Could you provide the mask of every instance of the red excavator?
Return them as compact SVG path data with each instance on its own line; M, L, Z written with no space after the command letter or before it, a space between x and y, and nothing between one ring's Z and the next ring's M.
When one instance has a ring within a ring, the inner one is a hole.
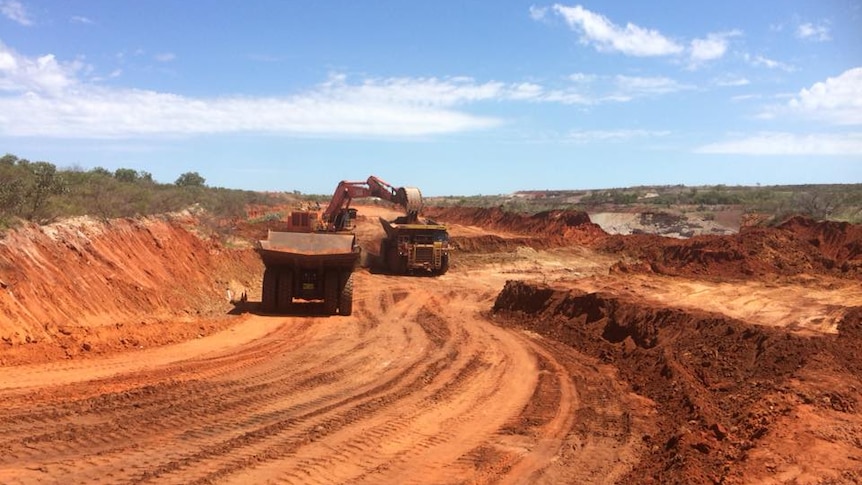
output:
M448 270L449 260L448 233L446 227L433 221L420 221L419 216L423 203L420 189L413 187L396 188L372 175L364 182L340 182L328 206L318 220L315 213L300 211L291 213L288 223L289 232L269 232L267 240L260 240L257 249L265 265L262 294L262 306L265 311L291 312L295 299L323 301L324 313L347 315L352 314L353 272L360 259L360 249L353 234L348 232L353 228L357 211L349 205L353 199L375 197L400 205L405 209L405 215L392 221L379 218L387 236L381 241L379 260L384 268L394 274L443 274Z
M352 199L374 197L394 203L404 208L406 214L392 221L379 218L387 236L381 241L379 257L382 266L390 272L396 274L411 274L422 273L439 275L447 272L449 264L449 255L448 232L445 226L429 220L420 221L419 214L423 206L422 194L417 187L402 187L396 188L375 176L371 176L364 182L340 182L328 206L322 214L322 223L327 231L347 231L353 228L356 212L350 205Z
M417 187L402 187L396 188L375 176L371 176L364 182L357 182L341 181L337 187L329 204L321 216L326 229L330 231L342 231L351 229L356 213L355 209L350 208L350 204L353 199L375 197L400 205L406 210L406 222L418 222L418 215L423 205L421 193Z

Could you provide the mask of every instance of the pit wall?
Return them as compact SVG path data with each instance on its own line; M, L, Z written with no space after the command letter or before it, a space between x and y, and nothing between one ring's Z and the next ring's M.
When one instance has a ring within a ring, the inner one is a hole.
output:
M95 327L152 321L158 319L223 314L229 310L228 289L235 293L257 281L262 270L258 257L250 250L228 250L215 239L199 236L193 229L199 222L190 215L102 221L89 218L78 218L46 226L30 225L5 233L0 243L0 346L50 341L68 335L71 327Z
M819 413L853 417L862 404L862 339L862 307L849 307L839 326L839 334L817 337L801 337L770 328L756 326L718 314L659 306L606 293L590 293L519 281L508 281L498 296L492 311L492 319L503 326L523 328L564 343L602 363L613 365L633 391L654 401L659 415L659 433L642 437L652 454L619 483L751 483L743 468L726 464L745 462L750 452L780 427L780 420L801 406L812 407ZM854 441L835 444L846 447L848 456L859 451ZM798 385L802 380L813 384L803 387ZM815 469L820 465L811 461L808 465ZM811 376L829 376L827 380Z
M806 274L862 280L862 225L831 221L817 221L803 217L792 217L776 227L746 227L739 234L723 235L704 235L683 239L665 237L654 234L610 235L594 224L585 212L563 210L547 211L529 215L507 212L498 208L430 207L425 209L425 215L443 222L482 227L522 238L515 242L511 237L472 241L468 238L452 238L455 248L470 251L521 244L540 249L565 246L580 245L624 257L613 271L627 273L654 273L666 275L724 280L729 278L758 279Z

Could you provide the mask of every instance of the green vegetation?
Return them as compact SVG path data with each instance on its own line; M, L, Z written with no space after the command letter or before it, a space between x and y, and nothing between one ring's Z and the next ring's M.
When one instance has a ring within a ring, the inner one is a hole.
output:
M178 211L196 204L206 210L211 223L218 219L244 217L247 205L272 206L284 204L286 199L326 205L332 195L275 194L211 187L207 187L205 178L196 172L182 173L173 184L157 183L149 172L122 168L112 171L99 167L86 171L78 168L60 169L46 161L33 162L8 154L0 158L0 230L13 226L22 221L45 223L64 217L87 215L103 218L129 217ZM697 187L675 186L652 186L590 190L525 191L509 195L487 195L436 197L426 199L426 205L478 207L498 207L511 212L532 213L554 209L567 209L589 211L651 211L672 209L684 212L697 212L709 218L729 208L766 216L777 221L796 214L825 219L862 223L862 184L837 184L751 187L718 185Z
M244 217L247 204L272 205L280 201L278 197L257 192L207 187L203 177L195 172L182 173L173 184L156 183L148 172L122 168L112 172L100 167L87 171L79 169L59 169L49 162L33 162L8 154L0 158L0 229L8 228L21 221L44 223L63 217L86 215L104 218L129 217L177 211L198 204L214 217Z
M713 213L728 209L738 209L746 213L761 214L777 221L796 214L808 216L817 219L826 219L862 223L862 184L835 184L831 185L749 186L727 186L723 185L691 187L681 185L671 186L650 186L582 191L531 191L519 192L512 195L440 197L430 198L428 204L444 206L495 207L514 212L531 213L553 209L568 209L592 212L628 210L652 211L672 208L685 212Z

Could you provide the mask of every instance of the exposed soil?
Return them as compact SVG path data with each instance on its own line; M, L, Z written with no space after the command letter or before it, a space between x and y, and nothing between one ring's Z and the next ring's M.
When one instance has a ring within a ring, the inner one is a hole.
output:
M495 301L494 311L513 326L533 330L614 366L634 391L655 401L659 418L658 433L642 436L650 446L651 459L642 462L625 477L633 483L751 483L759 470L741 466L764 442L768 443L778 424L803 410L826 416L836 414L836 424L843 438L829 440L839 454L829 459L832 471L816 470L817 480L831 477L837 484L862 481L859 462L862 458L862 422L856 414L862 398L860 390L862 307L849 308L839 324L837 336L799 337L779 329L752 325L717 313L656 306L607 293L589 293L510 280ZM809 464L806 457L793 457L789 463L778 460L766 466L774 470L792 465L804 468Z
M813 484L862 483L862 231L859 226L794 218L775 228L745 227L739 234L673 239L644 234L609 235L582 213L555 210L526 217L488 209L431 209L425 214L449 225L454 249L449 273L436 278L392 276L361 269L356 272L354 314L349 317L323 317L310 310L291 317L259 313L261 262L250 246L279 223L236 224L228 243L206 233L193 213L136 220L96 221L84 218L43 227L29 226L0 239L0 478L2 483L533 483L698 483ZM356 234L370 265L384 233L376 218L399 215L384 206L361 207Z
M626 272L650 272L659 274L718 279L784 276L806 274L819 274L857 279L862 275L862 227L847 223L815 221L800 217L793 218L774 228L744 227L738 235L697 236L687 239L668 238L652 234L610 235L591 221L585 212L551 211L528 215L509 213L496 209L478 209L451 207L428 210L430 216L464 225L479 226L533 237L517 242L536 248L559 247L581 245L623 257L614 270ZM455 237L455 243L471 250L477 249ZM497 242L488 245L492 251L502 246Z

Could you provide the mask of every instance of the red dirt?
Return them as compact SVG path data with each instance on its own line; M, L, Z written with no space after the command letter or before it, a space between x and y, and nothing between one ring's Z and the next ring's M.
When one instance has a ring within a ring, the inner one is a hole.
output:
M0 356L0 365L78 355L91 355L164 344L208 334L229 324L223 315L230 307L227 296L228 288L237 296L245 288L255 286L260 264L258 256L251 250L237 251L227 250L216 240L190 232L199 222L193 217L186 215L162 218L121 219L104 222L82 218L42 227L31 225L9 233L0 242L0 346L7 346Z
M542 212L529 216L504 211L498 208L484 209L456 207L434 207L425 209L425 215L448 223L481 227L487 230L504 231L522 235L528 235L537 239L539 245L545 247L578 244L589 245L605 238L607 234L597 225L591 222L588 215L584 212L556 210Z
M357 270L354 314L350 317L284 316L257 313L262 265L250 246L278 223L236 224L228 244L202 231L194 215L100 222L84 218L44 227L27 226L0 239L0 463L0 482L345 483L632 483L815 484L862 483L862 263L860 226L794 218L775 228L751 227L739 234L678 240L643 235L611 237L580 212L552 211L524 217L494 209L433 208L424 215L448 224L455 249L449 274L436 278L408 278ZM383 232L375 217L394 214L386 207L361 207L356 234L361 246L373 255ZM236 307L226 299L247 290L250 305Z
M781 419L803 404L836 412L857 414L862 403L862 307L850 308L839 326L838 336L798 337L777 329L755 326L718 314L655 306L605 293L589 293L510 281L499 295L492 310L512 325L535 331L615 366L634 391L656 401L661 422L658 434L643 436L653 455L629 473L625 481L635 483L746 483L746 470L738 466ZM842 376L841 386L799 390L793 382L811 375ZM854 439L845 442L848 461L862 459L862 447ZM840 479L855 483L862 479L860 471L847 471Z
M862 227L848 223L818 222L797 216L774 228L746 227L741 233L730 236L699 236L688 239L676 239L644 234L622 236L608 234L590 221L587 213L572 211L551 211L528 215L508 213L498 209L483 209L451 207L429 209L428 215L452 223L482 226L491 229L533 238L533 242L524 239L517 242L537 248L559 247L578 244L626 257L613 269L622 272L649 272L667 275L704 277L716 279L782 276L806 274L819 274L857 279L862 275ZM482 247L474 242L463 241L455 237L456 246L475 251ZM505 246L498 241L489 241L489 249L493 251Z
M640 264L628 265L624 263L615 268L621 271L635 271L647 269L660 274L708 277L721 279L817 274L857 279L862 273L862 233L857 226L844 223L816 222L801 218L794 218L775 228L746 228L739 234L731 236L700 236L685 240L670 240L648 235L639 235L628 237L610 236L597 247L605 251L627 254L639 260Z

